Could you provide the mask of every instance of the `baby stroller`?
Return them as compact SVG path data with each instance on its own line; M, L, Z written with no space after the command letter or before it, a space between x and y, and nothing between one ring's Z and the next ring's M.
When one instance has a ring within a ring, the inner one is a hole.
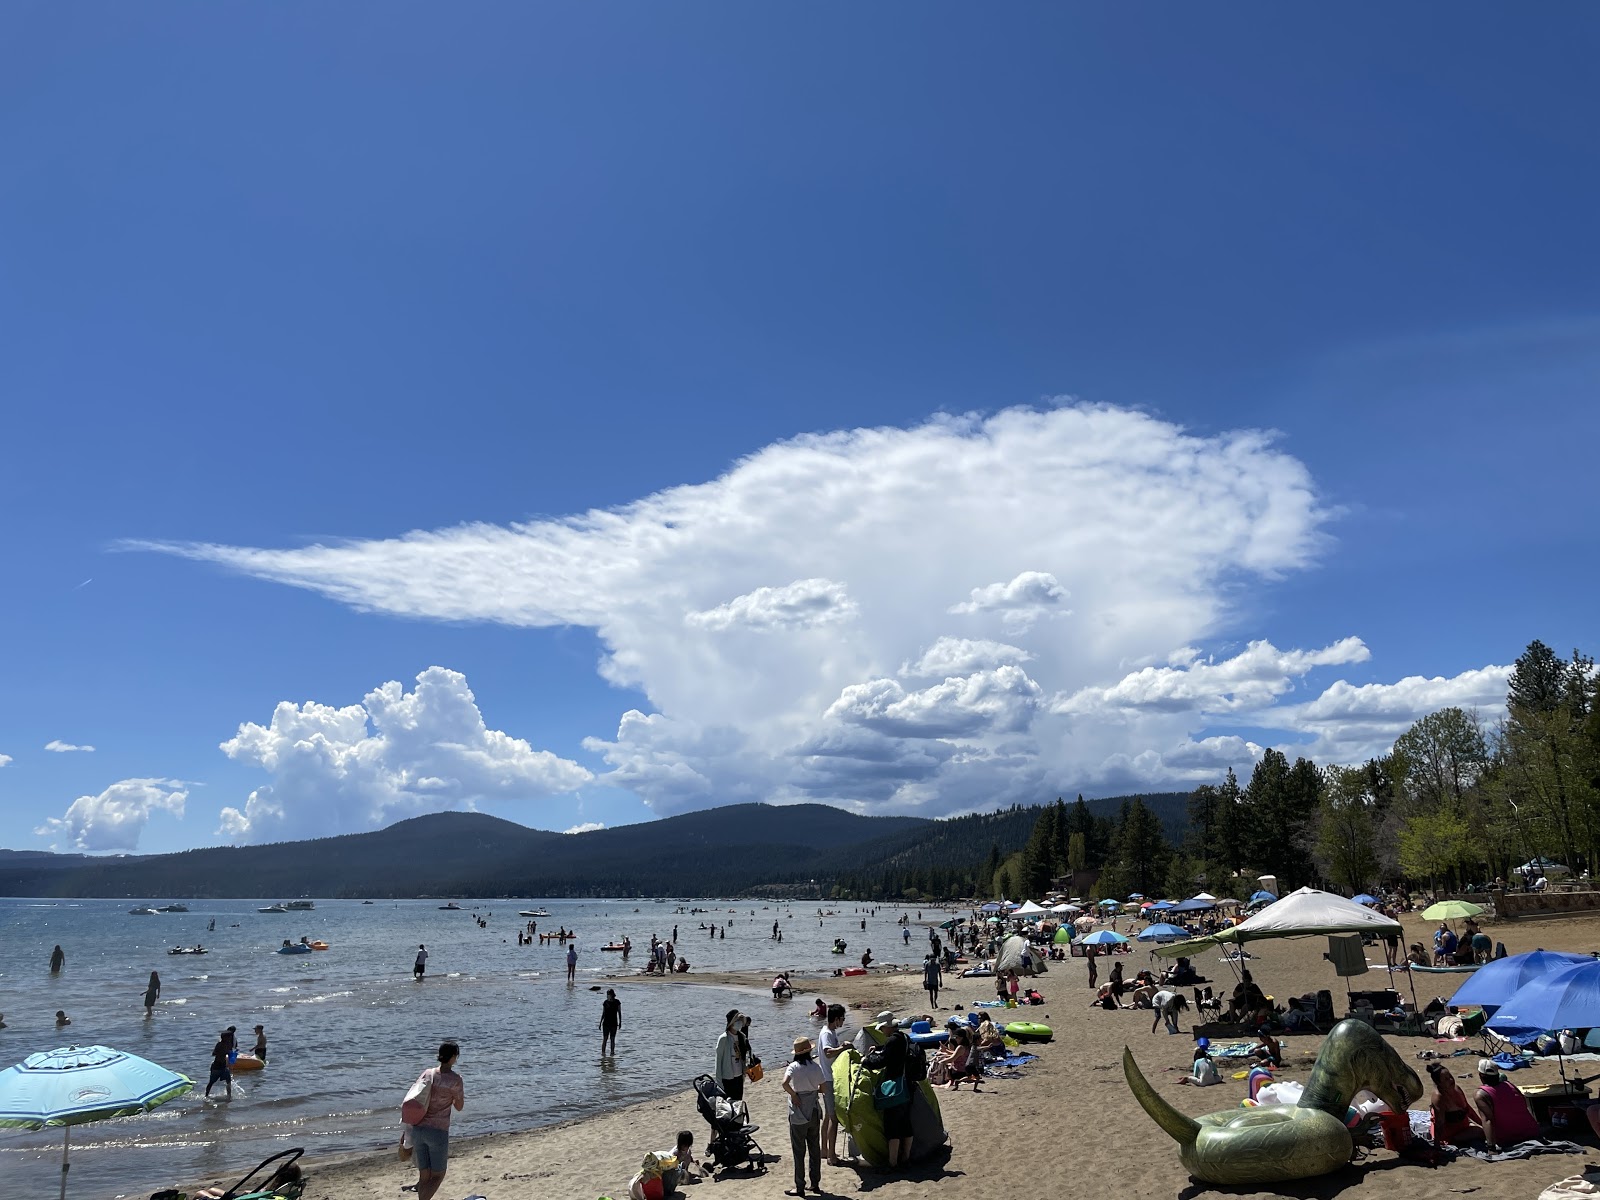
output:
M750 1164L765 1173L764 1152L752 1136L760 1127L749 1122L747 1106L743 1100L735 1101L729 1099L718 1080L709 1075L700 1075L692 1082L697 1095L697 1108L712 1130L706 1153L713 1172Z

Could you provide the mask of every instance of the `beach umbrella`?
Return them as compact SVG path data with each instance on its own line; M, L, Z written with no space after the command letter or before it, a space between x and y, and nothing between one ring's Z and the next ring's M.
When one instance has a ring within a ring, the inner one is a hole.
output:
M1279 898L1269 891L1261 890L1252 894L1249 899L1252 903L1263 902L1274 902Z
M1223 907L1236 907L1240 905L1241 901L1231 898L1223 898L1215 901L1215 906L1220 908Z
M1105 945L1122 944L1128 942L1128 938L1109 930L1101 930L1084 936L1081 940L1081 944L1090 945Z
M1180 927L1164 923L1157 923L1149 926L1137 934L1137 940L1148 942L1168 942L1190 938L1191 934Z
M1002 918L996 917L990 917L986 919L986 924L1004 924Z
M67 1047L32 1055L0 1073L0 1127L36 1130L47 1127L64 1127L64 1139L60 1194L64 1199L70 1163L70 1130L73 1125L140 1114L189 1092L194 1086L190 1079L142 1058L98 1044L90 1047Z
M1131 901L1137 901L1146 899L1144 895L1140 893L1131 893L1128 898Z
M1422 918L1429 920L1449 920L1477 916L1485 910L1480 906L1462 900L1446 900L1434 904L1423 911Z
M1352 897L1353 902L1364 905L1376 905L1380 902L1378 898L1366 893L1361 893Z
M1492 961L1482 966L1461 985L1450 999L1452 1005L1504 1006L1514 993L1533 980L1572 967L1595 961L1591 956L1547 951L1541 949Z
M986 913L998 913L1001 909L1001 904L992 901L982 905L979 911Z
M1093 929L1095 922L1093 917L1086 914L1076 919L1074 923L1076 927L1086 931Z
M1119 907L1119 902L1113 899L1106 898L1108 899L1103 899L1098 902L1099 907L1114 908Z
M1485 1023L1488 1028L1531 1028L1549 1030L1568 1028L1592 1028L1600 1025L1600 960L1587 957L1586 961L1535 977L1507 997L1500 1009Z

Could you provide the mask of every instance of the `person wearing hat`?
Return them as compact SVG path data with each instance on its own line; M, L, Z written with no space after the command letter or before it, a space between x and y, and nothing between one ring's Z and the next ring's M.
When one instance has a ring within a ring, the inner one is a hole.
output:
M807 1176L806 1165L809 1154L809 1183L813 1193L820 1193L821 1163L820 1131L823 1117L822 1092L831 1090L831 1081L814 1057L812 1041L802 1035L793 1041L793 1061L786 1067L782 1079L782 1088L788 1096L788 1113L795 1186L787 1195L804 1196Z
M1178 1084L1191 1084L1195 1086L1209 1086L1221 1083L1220 1074L1209 1055L1209 1039L1203 1036L1196 1039L1196 1045L1192 1060L1190 1073L1177 1079Z
M1520 1089L1506 1080L1500 1066L1491 1058L1480 1058L1477 1069L1480 1085L1475 1097L1475 1103L1483 1126L1486 1148L1491 1151L1540 1137L1541 1129Z
M743 1099L746 1061L742 1048L741 1028L743 1015L736 1009L730 1009L726 1015L724 1032L717 1040L715 1071L724 1092L732 1100Z
M862 1066L877 1073L879 1081L901 1080L906 1088L915 1086L906 1077L909 1054L909 1042L904 1032L897 1027L893 1012L888 1010L878 1013L875 1025L884 1040L863 1057ZM887 1165L891 1170L910 1159L913 1135L910 1113L911 1106L909 1102L878 1109L887 1145Z

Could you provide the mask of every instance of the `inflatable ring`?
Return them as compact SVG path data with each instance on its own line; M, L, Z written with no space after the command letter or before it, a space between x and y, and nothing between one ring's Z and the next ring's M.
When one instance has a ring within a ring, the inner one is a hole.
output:
M1053 1039L1052 1028L1044 1024L1029 1022L1011 1022L1004 1027L1005 1034L1021 1042L1029 1041L1040 1042L1047 1042Z
M312 951L325 951L331 948L328 942L322 941L314 941L310 943Z

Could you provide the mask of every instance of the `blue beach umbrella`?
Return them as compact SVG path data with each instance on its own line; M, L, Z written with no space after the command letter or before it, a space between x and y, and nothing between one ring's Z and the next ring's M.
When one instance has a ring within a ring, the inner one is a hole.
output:
M1531 979L1507 997L1499 1009L1486 1023L1487 1027L1499 1029L1524 1028L1550 1030L1600 1027L1600 960L1590 959Z
M1465 980L1450 999L1452 1006L1477 1005L1481 1007L1497 1007L1505 1005L1512 995L1529 982L1565 969L1593 962L1593 958L1587 955L1546 951L1542 949L1492 961L1482 966Z
M1275 902L1278 898L1275 894L1265 890L1259 890L1251 895L1249 899L1251 903L1264 902Z
M1109 930L1101 930L1085 936L1081 940L1081 944L1090 945L1103 945L1124 944L1130 940L1126 937Z
M1158 923L1149 926L1136 935L1138 941L1158 941L1167 942L1185 939L1192 935L1181 927L1164 923Z
M1098 902L1099 907L1108 908L1114 908L1119 907L1119 902L1113 899L1103 899Z
M32 1055L0 1073L0 1127L36 1130L47 1127L64 1127L65 1135L61 1173L61 1196L64 1200L70 1161L70 1128L74 1125L141 1114L188 1092L195 1086L190 1079L142 1058L98 1044L90 1047L67 1047Z

